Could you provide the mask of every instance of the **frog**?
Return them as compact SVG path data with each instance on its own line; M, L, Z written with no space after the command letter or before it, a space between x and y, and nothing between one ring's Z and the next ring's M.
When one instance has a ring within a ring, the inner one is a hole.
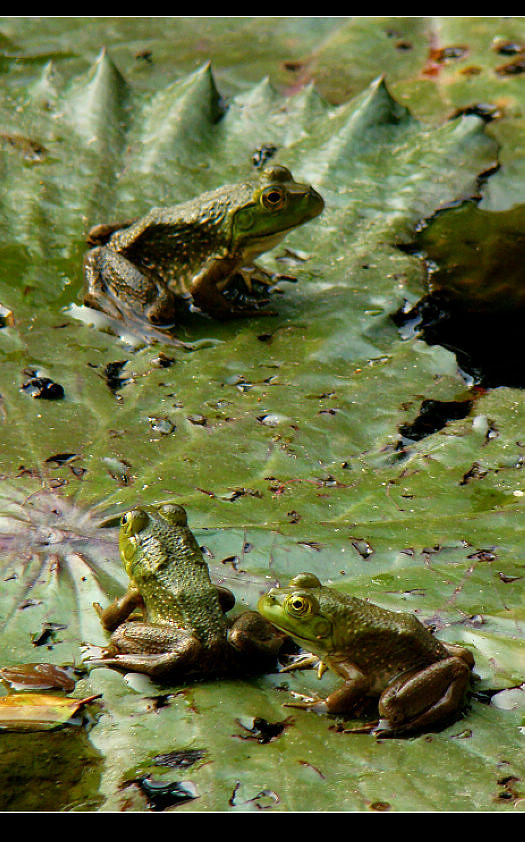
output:
M126 672L138 672L158 680L214 675L253 674L273 669L280 650L287 636L276 629L256 611L246 611L231 621L226 614L235 606L235 596L228 588L212 583L208 566L194 534L189 527L185 508L175 502L133 508L123 514L120 521L119 551L129 582L127 591L104 608L97 602L94 607L105 630L112 633L109 642L98 658L88 653L85 666L105 666Z
M273 276L253 263L258 256L276 246L288 232L318 216L324 208L324 199L313 187L296 181L287 167L275 163L239 183L226 185L174 206L153 208L141 218L94 226L86 239L91 246L84 259L84 305L104 312L114 319L124 319L131 314L159 328L172 327L188 303L217 320L275 314L258 306L269 301L263 298L251 306L228 299L226 292L240 275L249 293L255 280L271 286Z
M379 717L361 728L378 736L394 736L439 729L461 714L475 661L472 653L464 647L442 642L411 613L392 611L365 600L323 585L315 574L305 572L295 575L286 587L273 587L259 599L257 607L262 616L291 637L298 644L321 659L319 677L327 667L344 679L344 683L324 699L304 697L288 705L319 713L359 715L372 704L378 709Z

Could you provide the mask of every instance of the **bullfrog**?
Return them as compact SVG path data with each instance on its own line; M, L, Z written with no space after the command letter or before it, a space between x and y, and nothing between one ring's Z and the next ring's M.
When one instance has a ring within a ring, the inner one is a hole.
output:
M119 535L119 548L122 561L130 580L127 592L103 610L99 603L94 604L105 630L113 632L101 658L86 658L87 663L143 673L155 678L261 672L274 667L278 653L287 636L277 630L256 611L246 611L230 623L225 614L235 605L235 598L231 590L213 584L201 550L188 525L186 510L178 504L168 503L156 506L147 506L131 509L122 516Z
M208 315L220 319L258 315L265 312L253 307L236 306L222 294L241 273L247 288L251 288L253 277L267 284L267 272L252 265L255 258L277 245L289 231L319 215L324 207L324 200L313 187L297 182L285 166L273 165L240 183L227 185L205 193L192 200L171 207L151 209L145 216L134 221L96 226L90 232L87 241L95 246L87 252L84 262L85 304L120 319L131 313L157 326L172 326L182 308L181 297L190 297L193 303Z
M295 575L287 587L273 588L259 599L258 609L262 616L302 646L320 657L323 663L344 679L344 684L325 699L304 698L290 706L334 714L359 713L371 699L378 699L379 720L365 729L383 737L438 728L453 718L461 709L474 665L473 656L466 648L442 643L412 614L388 610L362 599L350 596L323 585L317 577L309 572Z

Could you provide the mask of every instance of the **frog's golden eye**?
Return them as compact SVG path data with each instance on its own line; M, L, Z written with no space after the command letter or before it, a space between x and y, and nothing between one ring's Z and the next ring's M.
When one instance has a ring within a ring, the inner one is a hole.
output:
M287 195L285 189L279 185L273 185L266 188L261 195L261 201L264 207L268 208L270 210L280 210L286 205L287 199Z
M185 509L181 506L177 504L171 504L167 503L159 506L158 508L159 514L173 526L187 526L187 515Z
M121 526L124 533L128 535L136 534L142 530L145 527L149 520L147 513L141 509L127 511L121 518Z
M299 617L303 616L311 611L312 604L309 597L298 593L293 593L286 598L285 605L288 612L294 616Z

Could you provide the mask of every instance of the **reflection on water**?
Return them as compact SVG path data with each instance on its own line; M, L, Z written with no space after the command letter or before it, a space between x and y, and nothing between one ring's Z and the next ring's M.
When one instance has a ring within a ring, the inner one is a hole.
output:
M103 757L93 746L85 729L77 726L57 730L27 733L0 733L0 811L48 811L52 812L68 810L97 811L100 807L104 798L98 794L102 769Z

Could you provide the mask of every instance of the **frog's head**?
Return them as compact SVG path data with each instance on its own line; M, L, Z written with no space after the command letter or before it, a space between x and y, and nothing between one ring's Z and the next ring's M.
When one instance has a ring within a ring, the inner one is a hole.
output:
M251 199L233 210L231 215L232 249L254 246L259 253L273 247L284 235L287 231L304 223L320 214L324 207L324 200L313 187L295 181L290 171L284 166L274 165L263 170L254 185Z
M132 579L136 578L137 568L144 563L145 556L149 554L159 554L157 549L159 540L166 531L171 533L174 527L187 527L187 513L181 505L167 503L158 505L139 507L132 509L123 514L120 521L119 548L122 561L128 576Z
M258 610L267 620L316 653L324 653L333 650L333 620L327 611L326 601L322 594L325 590L316 576L310 573L302 573L295 576L286 587L273 588L266 594L261 597L258 603Z

